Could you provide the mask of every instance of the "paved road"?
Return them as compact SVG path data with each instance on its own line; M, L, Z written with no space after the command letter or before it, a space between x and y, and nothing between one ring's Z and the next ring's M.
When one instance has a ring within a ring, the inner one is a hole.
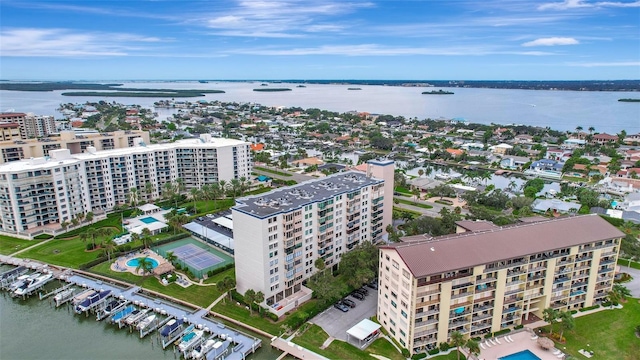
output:
M347 335L346 331L364 319L368 319L376 314L377 304L377 291L372 289L367 288L369 292L364 301L358 300L349 296L348 298L356 303L356 308L350 308L348 312L344 313L332 306L312 319L311 322L321 327L331 336L340 340L347 341Z
M624 266L620 266L620 271L626 273L630 274L633 278L629 283L622 284L629 289L631 293L634 298L640 298L640 270L639 270Z
M422 200L416 201L420 204L424 204L429 205L433 207L432 209L427 209L412 205L400 203L396 204L394 202L394 207L415 211L419 212L425 215L433 217L440 217L439 213L442 208L446 208L453 212L454 207L440 204L434 202L430 202ZM414 202L413 198L402 196L393 196L396 198ZM469 212L465 209L461 209L463 215Z

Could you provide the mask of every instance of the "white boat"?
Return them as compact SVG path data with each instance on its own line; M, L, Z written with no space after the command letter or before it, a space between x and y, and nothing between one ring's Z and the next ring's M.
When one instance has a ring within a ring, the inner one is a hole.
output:
M156 316L157 315L153 314L148 316L147 317L140 321L136 327L137 329L141 330L145 328L151 324L156 318Z
M198 346L193 350L191 354L191 358L195 359L199 359L202 358L213 348L217 341L213 339L208 339L205 343Z
M17 296L21 296L29 293L37 289L45 283L49 281L53 277L53 273L48 273L33 279L28 279L25 284L21 287L15 290L14 294Z
M202 337L204 332L201 330L194 330L182 337L181 341L178 346L178 349L182 352L186 351L188 349L196 343Z
M129 325L132 325L144 317L149 311L149 309L144 309L146 310L138 311L136 314L135 310L130 316L126 318L125 322Z
M31 277L33 275L22 275L18 277L17 277L15 281L10 284L8 289L9 289L10 292L16 291L15 290L23 285L24 285L25 281Z
M75 288L70 288L65 290L64 290L54 296L54 300L57 302L61 301L67 298L74 292Z

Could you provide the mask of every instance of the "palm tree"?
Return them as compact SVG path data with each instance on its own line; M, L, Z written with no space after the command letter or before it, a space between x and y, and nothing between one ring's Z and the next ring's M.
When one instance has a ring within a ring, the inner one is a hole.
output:
M451 344L457 348L457 359L460 360L460 347L464 345L465 343L463 334L458 331L453 331L450 336L451 340Z
M592 126L591 125L588 129L588 130L590 133L591 135L595 130L596 129Z
M91 212L86 213L85 217L86 221L91 222L92 222L92 221L94 217L94 213L90 211Z
M116 247L115 241L114 243L113 240L109 240L103 243L103 249L104 253L108 256L108 260L110 263L110 258L111 254L115 251Z
M550 334L553 334L553 324L559 316L558 311L552 308L545 308L543 311L543 320L548 323L550 324Z
M139 274L141 269L142 270L143 280L146 275L151 274L153 269L153 265L151 261L148 257L146 257L138 259L138 265L137 265L135 270L136 274Z
M469 354L474 356L477 358L481 351L479 345L478 341L471 339L469 339L466 343L465 347L466 346L469 352Z
M194 206L194 213L197 213L197 207L196 203L198 199L199 199L201 195L201 191L195 187L194 187L190 189L190 194L192 198Z
M263 302L264 302L265 298L264 293L260 291L256 292L254 300L255 303L260 304Z
M152 183L148 181L145 184L144 190L147 197L147 201L150 201L152 198L154 187Z
M415 202L417 202L417 201L420 197L421 192L420 191L417 187L412 190L412 194L414 195L415 199L414 203Z
M81 233L79 237L84 242L82 243L86 243L87 240L91 240L94 247L95 249L95 238L98 236L97 231L95 228L90 228L85 231Z
M149 244L150 246L152 243L151 232L148 228L144 228L141 233L142 237L141 236L142 243L145 248L149 248Z
M631 296L631 293L629 289L624 286L620 284L615 284L609 294L610 300L613 302L624 302L627 298ZM612 295L613 292L614 298L617 300L615 301L611 299Z
M65 221L64 221L60 223L61 228L66 232L67 229L70 224L69 222Z
M250 315L252 315L252 306L251 306L255 300L255 292L253 289L249 289L245 292L244 297L244 299L247 304L248 304L250 312Z
M165 258L168 262L173 264L178 258L177 255L175 255L173 251L169 251L165 254Z
M560 326L561 331L559 340L562 341L564 331L568 331L573 329L575 326L575 321L570 312L566 311L560 313L559 317L560 321L561 319Z
M134 207L136 206L139 200L139 193L137 188L130 188L129 191L128 198L129 196L129 201L131 206Z
M229 276L226 276L225 278L216 284L217 290L221 292L222 293L228 292L230 300L231 300L231 295L230 290L234 288L235 286L235 280ZM224 298L223 300L223 304L225 302Z
M227 181L223 180L220 180L219 183L219 187L220 185L221 192L220 196L226 196L226 192L228 185Z

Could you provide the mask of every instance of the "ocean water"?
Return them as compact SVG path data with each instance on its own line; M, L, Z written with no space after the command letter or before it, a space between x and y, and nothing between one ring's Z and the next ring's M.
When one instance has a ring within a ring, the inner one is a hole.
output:
M599 132L616 133L624 129L630 134L640 132L640 103L617 102L618 98L639 98L640 92L595 92L458 88L442 88L452 91L455 95L421 95L422 91L440 88L430 88L358 85L360 91L348 91L348 85L307 84L305 88L297 88L295 84L270 84L271 87L287 87L293 90L285 92L254 92L253 88L260 88L260 82L124 82L122 86L144 88L200 89L212 89L225 90L224 94L210 94L197 98L181 98L188 101L207 100L218 100L228 102L254 102L267 106L279 106L323 109L340 112L355 111L402 116L409 118L463 118L470 122L489 124L522 124L546 127L561 130L574 131L578 125L586 129L592 126ZM0 94L0 111L12 110L61 117L55 110L61 103L82 103L86 101L114 101L125 104L138 104L151 108L156 98L126 98L70 97L60 95L64 91L42 92L20 92L2 90ZM176 110L170 109L157 109L160 120L164 120Z

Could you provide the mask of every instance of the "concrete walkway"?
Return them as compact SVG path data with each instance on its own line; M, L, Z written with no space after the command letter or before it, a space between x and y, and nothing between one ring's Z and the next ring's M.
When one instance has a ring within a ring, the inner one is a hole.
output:
M629 282L621 284L626 287L630 290L632 297L636 298L640 298L640 270L639 270L625 266L620 266L620 272L627 273L634 278ZM621 262L624 263L624 261Z
M27 251L38 246L40 246L53 240L55 239L53 238L52 238L39 242L38 242L28 247L13 253L9 254L8 256L14 257L14 256L26 251ZM30 240L26 240L24 241L28 241Z

